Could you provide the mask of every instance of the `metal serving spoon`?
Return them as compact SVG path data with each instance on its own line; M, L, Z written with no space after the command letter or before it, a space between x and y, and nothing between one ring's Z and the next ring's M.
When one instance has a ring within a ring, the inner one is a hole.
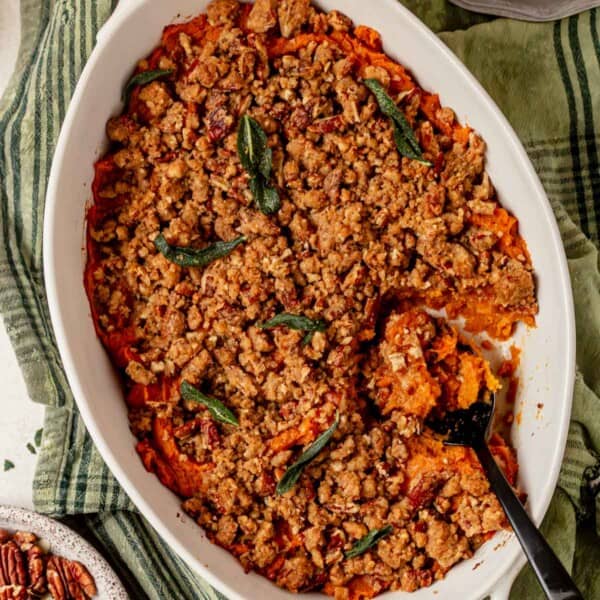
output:
M492 489L496 495L548 599L553 600L584 600L582 596L569 575L547 542L533 523L494 459L487 442L495 404L495 394L488 392L485 399L476 402L466 409L460 409L447 413L443 419L429 421L428 425L435 431L446 436L445 444L468 446L474 450L489 480Z

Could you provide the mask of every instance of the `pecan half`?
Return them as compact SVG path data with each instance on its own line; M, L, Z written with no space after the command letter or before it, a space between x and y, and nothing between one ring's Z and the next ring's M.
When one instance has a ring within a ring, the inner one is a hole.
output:
M0 546L0 562L2 569L2 576L3 580L0 584L9 585L9 584L22 586L26 586L26 572L22 553L16 543L12 540Z
M77 582L82 591L86 594L86 596L91 598L97 594L97 589L93 578L85 566L77 561L68 561L69 567L74 578Z
M54 600L66 600L68 599L66 586L61 575L60 563L58 557L50 557L47 563L46 572L47 584L51 595Z
M71 569L71 563L66 559L61 557L58 560L60 567L62 576L68 591L68 598L74 600L87 600L87 597L81 588Z
M37 594L44 594L47 590L43 550L37 544L33 544L27 551L26 557L27 563L29 583L29 590Z

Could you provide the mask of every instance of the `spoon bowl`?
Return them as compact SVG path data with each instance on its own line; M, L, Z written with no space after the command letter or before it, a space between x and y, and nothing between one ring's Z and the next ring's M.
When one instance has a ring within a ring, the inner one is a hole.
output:
M444 443L448 445L457 445L473 447L478 444L485 441L490 436L495 406L495 394L486 389L481 398L465 409L458 409L448 412L441 418L432 419L427 421L428 426L438 434L445 436Z

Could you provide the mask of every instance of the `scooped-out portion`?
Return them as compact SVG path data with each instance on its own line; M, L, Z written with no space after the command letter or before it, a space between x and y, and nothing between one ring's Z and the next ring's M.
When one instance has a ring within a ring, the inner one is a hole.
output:
M503 383L476 347L444 319L431 316L425 309L444 309L449 317L464 317L465 329L508 340L519 321L533 327L537 308L532 264L515 217L500 205L484 167L485 143L433 94L421 89L405 68L384 54L379 34L336 11L324 13L302 0L258 0L253 4L214 0L203 14L186 23L167 26L156 49L135 68L122 114L108 121L109 151L95 164L94 204L88 212L86 287L97 333L123 378L131 428L144 466L183 499L183 508L201 524L209 538L235 555L246 570L255 570L292 592L318 589L339 599L369 598L389 589L415 590L432 584L508 523L471 449L447 446L426 424L428 419L473 404L487 390L497 391ZM497 434L491 447L512 484L518 474L515 453Z

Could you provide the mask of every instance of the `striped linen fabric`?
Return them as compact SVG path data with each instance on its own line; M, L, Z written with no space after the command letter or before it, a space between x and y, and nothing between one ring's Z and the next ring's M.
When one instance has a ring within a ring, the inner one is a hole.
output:
M47 405L44 437L33 488L36 510L66 519L101 549L129 587L132 598L171 599L214 598L222 597L185 566L141 517L108 470L86 432L65 379L49 320L42 275L41 234L46 182L59 129L81 70L93 47L96 33L114 8L115 0L21 0L23 35L17 70L0 104L0 307L32 399ZM474 73L498 103L522 139L548 193L562 234L569 263L576 306L578 354L578 368L569 440L558 487L542 529L577 580L585 598L600 598L600 502L597 494L600 489L600 368L600 279L597 248L600 223L599 135L594 127L600 124L600 12L594 9L560 21L537 24L485 17L464 11L441 0L403 2L440 35ZM510 596L516 600L544 598L528 569L522 571Z

